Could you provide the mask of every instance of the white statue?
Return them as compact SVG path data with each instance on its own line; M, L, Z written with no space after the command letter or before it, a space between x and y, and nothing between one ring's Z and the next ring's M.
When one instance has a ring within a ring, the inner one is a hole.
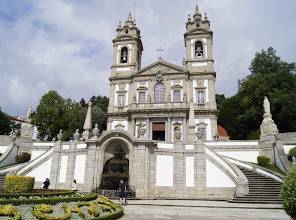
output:
M32 107L28 107L26 117L26 119L30 119L31 117L32 111Z
M267 97L265 95L263 104L264 108L265 114L270 115L270 103Z

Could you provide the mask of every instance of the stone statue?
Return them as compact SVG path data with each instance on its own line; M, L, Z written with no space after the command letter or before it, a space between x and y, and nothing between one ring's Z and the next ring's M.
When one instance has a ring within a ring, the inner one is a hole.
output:
M26 115L26 118L27 120L31 118L32 112L32 107L28 107Z
M63 136L62 129L60 129L58 135L57 133L57 138L60 142L61 141Z
M267 97L265 95L263 105L264 106L264 110L265 114L270 115L270 103Z
M180 140L182 135L182 134L181 130L180 125L176 125L174 131L174 136L175 140Z
M80 137L79 129L76 129L74 134L73 135L73 139L76 141L78 141Z

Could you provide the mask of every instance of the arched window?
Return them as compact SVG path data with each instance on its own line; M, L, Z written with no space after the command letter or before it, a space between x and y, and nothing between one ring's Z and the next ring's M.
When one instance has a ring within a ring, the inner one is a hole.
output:
M121 63L127 63L128 61L128 48L127 47L123 47L121 50L120 64Z
M157 103L164 103L165 101L165 87L163 83L157 83L154 88L154 102Z
M203 44L201 41L196 41L195 46L195 56L198 57L196 58L203 57L204 53Z

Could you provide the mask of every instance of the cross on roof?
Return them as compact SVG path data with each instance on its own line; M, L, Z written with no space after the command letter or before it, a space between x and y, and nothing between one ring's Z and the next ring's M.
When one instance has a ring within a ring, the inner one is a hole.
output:
M157 50L159 53L159 58L157 59L162 60L162 52L165 50L161 47L160 46Z

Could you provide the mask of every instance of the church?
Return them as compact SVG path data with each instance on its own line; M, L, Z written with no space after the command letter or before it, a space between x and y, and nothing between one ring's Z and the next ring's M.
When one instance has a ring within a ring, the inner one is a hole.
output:
M259 155L269 156L283 171L291 165L284 159L289 146L277 137L279 135L271 115L267 112L262 123L260 140L248 141L230 141L225 133L221 133L222 128L217 125L218 114L215 97L215 89L216 73L214 69L213 48L213 34L208 17L202 15L197 6L192 16L188 16L184 35L185 57L180 66L163 60L161 56L153 63L145 67L141 66L143 46L139 29L130 13L124 23L118 25L113 43L113 52L110 79L110 92L108 113L107 132L100 133L97 127L92 128L91 103L89 104L82 135L78 130L73 135L74 141L61 141L62 131L57 135L57 141L35 141L27 134L20 139L6 142L6 149L0 160L1 165L15 154L26 151L31 153L31 161L4 169L0 169L0 174L7 175L12 174L34 176L37 182L35 188L40 187L45 178L49 178L53 189L70 189L73 179L77 180L79 190L87 192L97 191L111 195L118 189L119 180L123 179L128 184L131 197L142 198L207 199L231 199L248 195L250 189L248 179L244 169L263 174L277 182L282 182L282 178L276 174L262 169L254 165Z

